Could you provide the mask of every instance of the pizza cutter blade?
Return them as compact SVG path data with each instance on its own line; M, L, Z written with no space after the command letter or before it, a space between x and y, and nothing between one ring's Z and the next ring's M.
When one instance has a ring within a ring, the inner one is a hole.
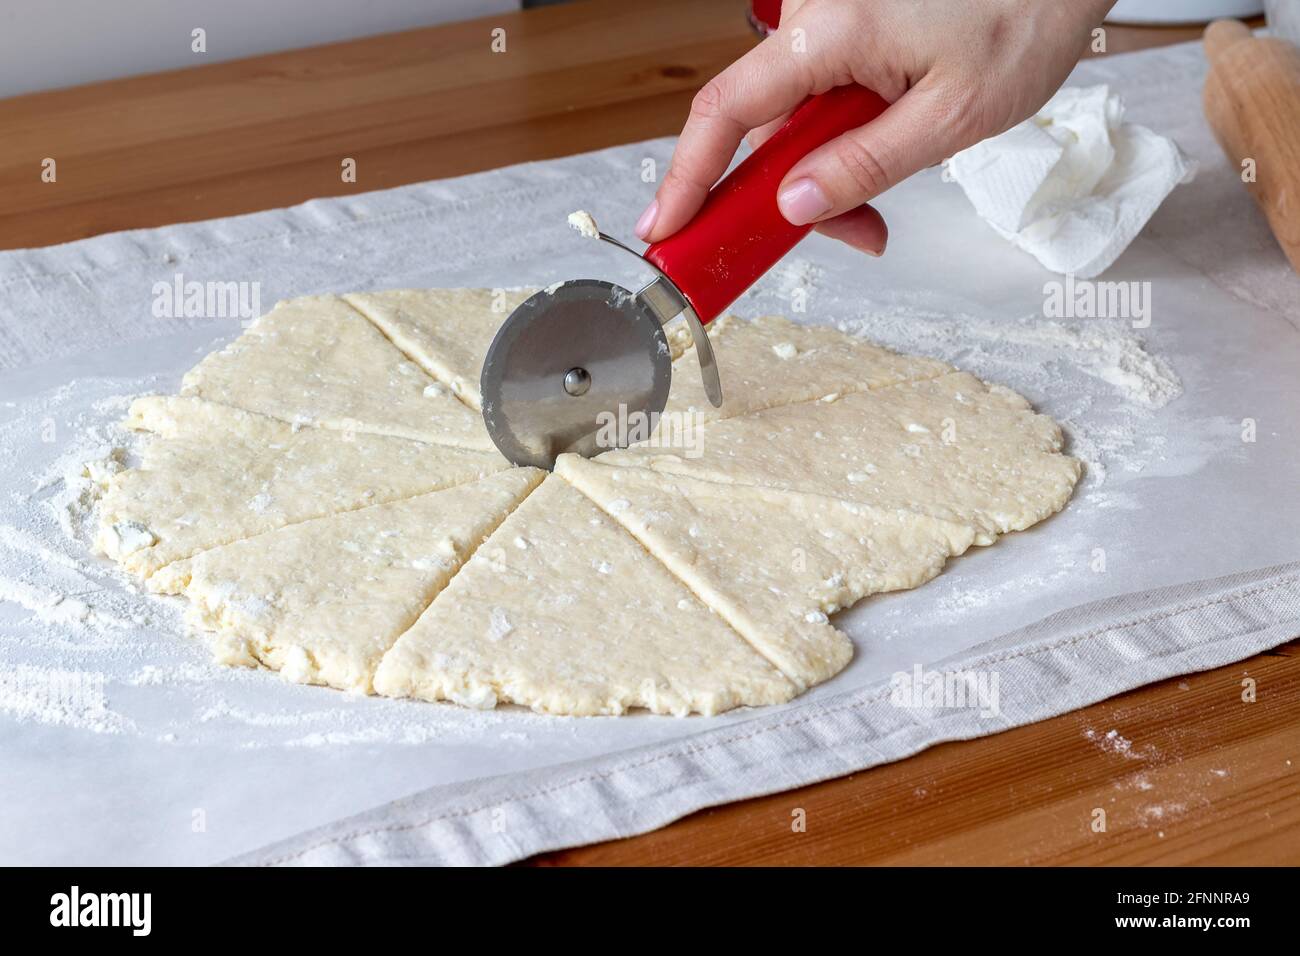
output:
M499 329L488 352L480 382L485 423L497 448L514 463L550 469L559 455L571 451L587 456L649 436L667 401L672 372L671 353L658 317L643 298L612 283L589 278L561 283L537 293L520 305Z
M585 279L559 283L530 297L510 315L490 346L480 381L485 424L498 449L514 463L551 469L560 453L573 452L588 456L646 438L665 408L674 364L661 326L680 315L691 331L706 395L715 407L722 404L721 385L709 338L703 328L801 240L813 227L788 223L777 206L776 193L782 179L806 153L877 117L888 105L873 91L850 84L807 99L781 128L713 188L695 217L683 228L639 254L601 232L599 238L633 255L657 277L635 293L603 280Z

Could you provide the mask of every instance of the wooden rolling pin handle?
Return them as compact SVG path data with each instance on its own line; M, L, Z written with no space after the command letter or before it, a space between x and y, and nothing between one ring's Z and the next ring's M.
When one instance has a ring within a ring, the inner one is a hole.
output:
M1224 52L1240 41L1249 39L1253 36L1250 28L1240 20L1224 19L1211 22L1206 29L1203 40L1207 56L1211 63L1216 62Z
M1300 75L1300 47L1282 39L1256 37L1240 21L1214 21L1206 30L1204 42L1210 69L1203 94L1204 111L1218 141L1239 173L1249 166L1255 174L1253 179L1244 183L1264 213L1273 232L1294 270L1300 274Z

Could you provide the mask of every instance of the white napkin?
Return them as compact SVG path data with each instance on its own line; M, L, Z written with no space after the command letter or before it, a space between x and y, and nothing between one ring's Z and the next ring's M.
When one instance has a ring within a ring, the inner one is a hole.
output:
M1054 272L1090 278L1102 273L1126 249L1174 186L1192 179L1197 167L1173 141L1137 124L1123 122L1123 102L1105 86L1061 89L1035 117L957 154L948 161L949 175L959 183L981 217L1002 235Z

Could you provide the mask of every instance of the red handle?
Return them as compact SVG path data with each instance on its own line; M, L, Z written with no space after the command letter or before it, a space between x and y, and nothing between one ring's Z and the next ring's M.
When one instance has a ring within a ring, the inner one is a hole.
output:
M691 303L701 322L707 325L806 235L812 225L793 226L781 215L775 198L781 181L799 160L825 143L876 118L888 105L879 95L860 85L845 85L806 100L771 138L714 187L696 216L678 232L648 247L644 256L670 278Z

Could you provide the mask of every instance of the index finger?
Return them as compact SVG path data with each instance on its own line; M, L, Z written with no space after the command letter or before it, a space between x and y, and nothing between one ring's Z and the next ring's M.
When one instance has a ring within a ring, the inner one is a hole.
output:
M669 236L688 222L696 213L710 190L727 168L742 139L751 130L784 115L812 91L813 79L802 57L791 50L788 39L778 31L731 65L702 88L693 101L691 111L675 148L671 164L656 194L657 212L638 224L638 235L649 243Z

